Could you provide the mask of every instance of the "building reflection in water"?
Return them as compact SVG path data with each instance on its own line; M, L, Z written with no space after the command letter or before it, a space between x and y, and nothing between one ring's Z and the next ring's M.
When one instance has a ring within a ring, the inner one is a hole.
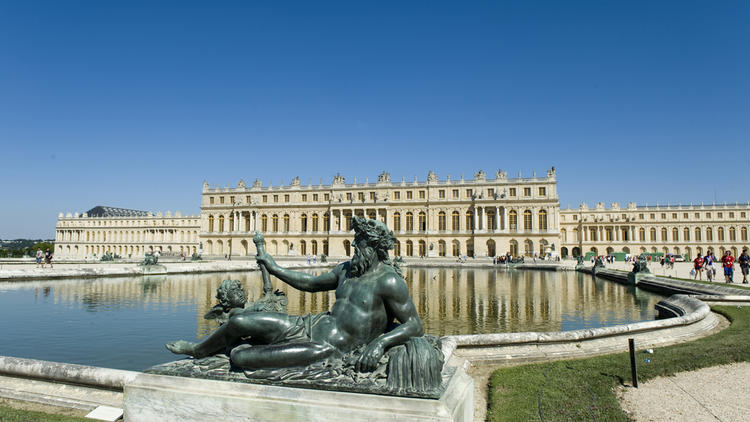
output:
M404 276L427 333L438 335L533 331L553 331L579 329L653 319L654 305L662 297L615 283L596 279L584 274L572 272L512 271L489 269L472 269L406 268ZM164 310L196 305L197 339L216 328L215 322L204 320L202 316L216 303L215 294L220 281L228 278L239 279L245 287L249 300L256 300L261 294L261 281L259 272L158 276L134 278L61 281L35 283L35 295L49 295L51 287L55 305L81 306L90 311L136 308L144 306L158 307ZM330 309L335 299L335 292L303 293L274 279L274 286L289 297L288 312L294 314L320 313Z

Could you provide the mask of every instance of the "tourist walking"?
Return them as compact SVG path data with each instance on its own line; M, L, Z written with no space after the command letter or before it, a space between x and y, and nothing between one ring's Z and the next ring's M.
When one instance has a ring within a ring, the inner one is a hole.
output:
M40 264L43 268L42 258L43 260L43 252L38 248L36 252L36 260L37 268L41 267L40 266Z
M716 272L713 259L710 259L710 255L706 255L704 259L704 267L706 271L707 277L708 282L712 282Z
M704 260L700 253L698 253L696 258L693 260L694 268L693 270L695 274L694 275L694 279L701 280L702 280L702 274L703 270Z
M722 258L723 268L724 268L725 282L728 283L733 283L733 274L734 264L735 258L731 254L731 253L728 249Z
M740 266L741 272L743 277L742 284L748 284L748 280L747 278L750 271L750 255L748 255L748 251L745 247L737 260Z
M49 265L51 269L52 268L53 268L52 260L53 262L53 256L52 252L48 249L47 248L44 255L44 259L45 263Z

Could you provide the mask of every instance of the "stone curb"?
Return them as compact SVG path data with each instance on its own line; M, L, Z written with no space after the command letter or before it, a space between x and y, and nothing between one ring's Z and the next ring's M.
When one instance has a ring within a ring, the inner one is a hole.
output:
M0 356L0 373L5 375L30 378L91 386L113 390L122 391L125 384L133 381L139 372L72 364L21 358Z

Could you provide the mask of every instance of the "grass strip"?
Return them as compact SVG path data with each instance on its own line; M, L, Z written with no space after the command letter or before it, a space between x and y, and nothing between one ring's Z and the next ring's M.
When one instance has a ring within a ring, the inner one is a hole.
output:
M5 422L28 422L32 421L37 422L82 422L91 421L91 419L69 416L59 415L27 410L21 410L5 406L0 404L0 421Z
M526 421L530 420L559 421L566 420L629 421L620 407L614 391L615 386L631 383L629 354L627 352L581 359L538 363L498 369L490 378L488 419L492 421ZM731 323L730 327L716 334L690 342L655 349L652 355L640 350L636 354L639 382L661 376L671 375L679 372L732 363L750 361L750 307L716 306L713 310L727 317Z

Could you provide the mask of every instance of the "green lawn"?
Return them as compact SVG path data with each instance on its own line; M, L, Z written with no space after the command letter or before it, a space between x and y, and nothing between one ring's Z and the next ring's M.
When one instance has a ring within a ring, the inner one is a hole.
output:
M93 420L79 417L65 416L25 410L20 410L2 405L0 405L0 421L5 422L85 422L89 422Z
M629 353L621 353L583 359L548 362L499 369L490 377L488 419L492 421L518 421L539 420L550 421L575 420L628 421L627 417L621 409L614 393L614 386L631 383ZM652 355L639 350L636 355L640 382L659 376L736 362L750 361L750 307L716 306L712 310L726 316L731 322L730 327L716 334L692 342L655 349Z

